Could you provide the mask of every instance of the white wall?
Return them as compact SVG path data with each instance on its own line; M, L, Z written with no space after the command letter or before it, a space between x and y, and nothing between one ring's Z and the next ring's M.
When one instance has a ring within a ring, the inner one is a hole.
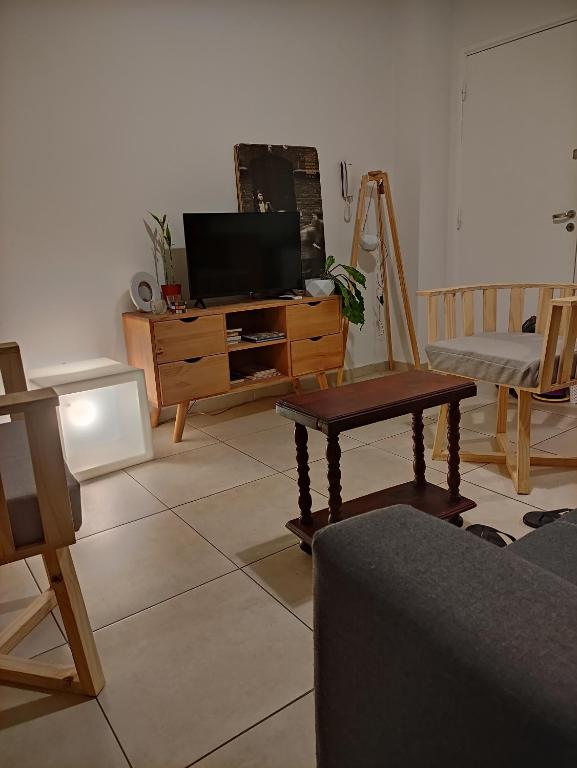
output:
M182 211L236 211L233 146L237 141L316 145L320 158L327 250L348 262L353 224L343 224L337 163L344 157L354 164L356 185L362 170L392 166L393 150L390 10L386 0L272 2L265 0L166 0L162 3L143 0L50 0L4 0L0 5L0 338L20 341L27 367L100 355L124 358L120 313L130 307L126 290L134 271L153 268L142 218L147 209L168 212L178 245L182 245ZM350 364L361 365L384 359L383 340L374 333L373 312L375 289L368 288L368 323L362 334L352 333ZM411 284L415 288L414 268L410 264Z
M447 256L447 284L457 282L467 282L467 276L458 274L457 264L459 256L456 240L456 227L458 204L458 158L460 95L464 71L465 50L542 27L577 14L577 0L489 0L455 0L454 5L453 34L451 48L451 82L449 178ZM426 282L421 287L434 287L432 282ZM491 275L487 275L487 280L491 280Z
M415 290L432 284L443 285L445 281L449 155L449 114L450 50L452 27L452 0L393 0L393 64L394 188L401 241L407 271L412 307L421 344L426 338L426 315L424 301L416 298ZM405 344L403 359L411 359Z

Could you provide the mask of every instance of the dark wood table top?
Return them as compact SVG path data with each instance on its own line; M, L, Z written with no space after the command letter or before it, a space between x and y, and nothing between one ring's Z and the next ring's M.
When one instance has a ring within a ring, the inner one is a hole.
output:
M289 396L277 401L276 408L278 413L300 424L331 434L433 407L474 396L477 390L475 382L469 379L421 370L413 370L334 388Z

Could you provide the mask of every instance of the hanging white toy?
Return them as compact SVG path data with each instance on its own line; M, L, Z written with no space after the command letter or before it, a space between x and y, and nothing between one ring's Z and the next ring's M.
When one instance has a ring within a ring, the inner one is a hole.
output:
M371 252L377 249L379 244L379 240L377 236L369 233L362 233L360 239L360 243L363 250L367 252Z
M369 212L373 198L374 188L371 188L371 193L365 215L362 232L360 236L360 244L362 249L366 252L372 252L376 250L379 245L379 239L377 235L372 234L365 232Z

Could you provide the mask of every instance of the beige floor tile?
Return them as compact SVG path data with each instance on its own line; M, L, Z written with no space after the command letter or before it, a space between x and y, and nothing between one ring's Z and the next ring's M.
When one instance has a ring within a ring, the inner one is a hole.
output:
M125 472L121 471L81 483L81 490L83 523L77 535L79 539L158 512L165 509L165 505L156 498Z
M0 762L4 768L128 768L128 764L97 702L69 694L48 694L5 687L0 687Z
M573 428L577 428L577 418L562 414L554 414L543 410L533 409L531 425L531 444L533 445L554 436L563 431ZM461 427L486 434L493 435L495 430L497 406L495 404L464 413L461 420ZM508 410L508 435L511 440L515 440L516 420L517 409L515 403L511 400Z
M400 434L409 430L412 426L412 414L402 416L368 425L343 432L343 436L349 437L364 444L370 444L394 435ZM426 423L432 423L434 420L432 410L431 415L427 415L424 419Z
M97 632L95 636L108 682L99 699L134 768L184 768L311 689L313 685L312 654L312 632L242 572L237 571ZM61 661L67 658L67 650L58 649L47 656L50 660Z
M39 595L40 591L25 562L19 561L1 566L0 575L0 630L5 627L18 616L19 612L25 608ZM31 657L63 644L65 640L52 615L48 615L11 653L15 656Z
M196 768L314 768L316 761L315 749L314 710L314 697L312 693L305 696L210 755L196 764Z
M220 440L227 440L244 434L248 434L272 428L286 424L286 419L275 412L275 398L266 398L235 407L222 413L210 414L194 414L190 420L193 426Z
M554 509L564 507L573 508L577 506L577 470L541 467L531 467L531 476L532 491L528 494L516 494L512 481L508 473L502 465L486 465L467 474L467 481L518 500L535 508L545 509Z
M279 471L284 471L296 467L296 451L294 439L294 425L285 420L286 423L278 427L229 439L226 441L229 445ZM308 433L308 446L309 460L313 461L324 457L326 450L326 438L322 433L311 429ZM359 446L359 442L343 435L340 440L341 450L345 451Z
M178 443L173 442L174 421L170 421L161 424L156 428L152 430L154 457L157 459L216 443L216 439L197 429L187 422L184 429L182 441Z
M413 461L413 444L412 431L408 431L374 443L373 446ZM484 452L498 450L495 442L488 436L462 428L459 433L461 437L460 444L462 450L474 452ZM426 465L439 471L446 472L446 461L432 460L432 448L436 431L436 424L427 424L425 428ZM465 474L482 465L466 462L461 462L461 474Z
M364 445L341 454L341 474L342 496L343 500L359 497L378 490L405 482L413 478L412 463L400 457L388 453L371 445ZM319 493L327 495L327 468L326 459L310 463L311 487ZM287 474L296 479L296 470L289 470Z
M173 507L273 474L274 470L226 445L215 444L166 458L139 465L128 470L129 474L168 506Z
M302 551L297 544L287 549L265 558L254 563L243 570L253 578L266 590L281 602L312 629L313 615L312 574L312 557Z
M577 456L577 429L571 429L539 443L535 446L539 449L551 453L570 456Z
M516 538L520 538L531 531L530 527L525 526L522 520L524 514L532 510L532 506L464 481L461 485L461 493L466 497L471 499L477 503L477 507L463 514L464 525L467 526L475 523L479 523L492 526L510 534Z
M460 409L462 413L496 402L498 389L492 384L481 382L477 382L477 395L471 398L463 399L460 404Z
M546 402L534 400L532 402L532 407L535 409L548 411L552 413L568 415L577 418L577 404L569 402Z
M92 626L95 630L223 574L235 568L230 562L180 519L169 510L96 535L80 541L71 549ZM46 582L41 559L37 557L29 561L36 578Z
M237 564L242 566L281 550L294 543L294 536L285 527L287 520L298 516L298 488L295 481L281 474L272 476L177 507L173 510ZM314 510L327 506L327 500L319 494L312 492Z

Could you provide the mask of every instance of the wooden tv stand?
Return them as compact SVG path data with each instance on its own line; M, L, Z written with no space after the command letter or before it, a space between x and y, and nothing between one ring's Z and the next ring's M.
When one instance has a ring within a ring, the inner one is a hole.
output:
M181 316L169 313L158 315L130 311L122 316L129 364L144 370L153 428L158 425L162 407L178 405L173 442L181 441L190 401L225 393L254 390L284 381L292 381L298 391L300 375L316 374L321 388L327 388L326 371L341 367L343 362L343 342L340 298L336 296L321 298L308 297L297 300L263 300L213 306L203 309L192 309ZM230 371L236 363L241 365L256 364L279 370L282 375L258 381L231 382ZM287 338L273 341L227 345L226 328L242 328L244 332L283 331Z

